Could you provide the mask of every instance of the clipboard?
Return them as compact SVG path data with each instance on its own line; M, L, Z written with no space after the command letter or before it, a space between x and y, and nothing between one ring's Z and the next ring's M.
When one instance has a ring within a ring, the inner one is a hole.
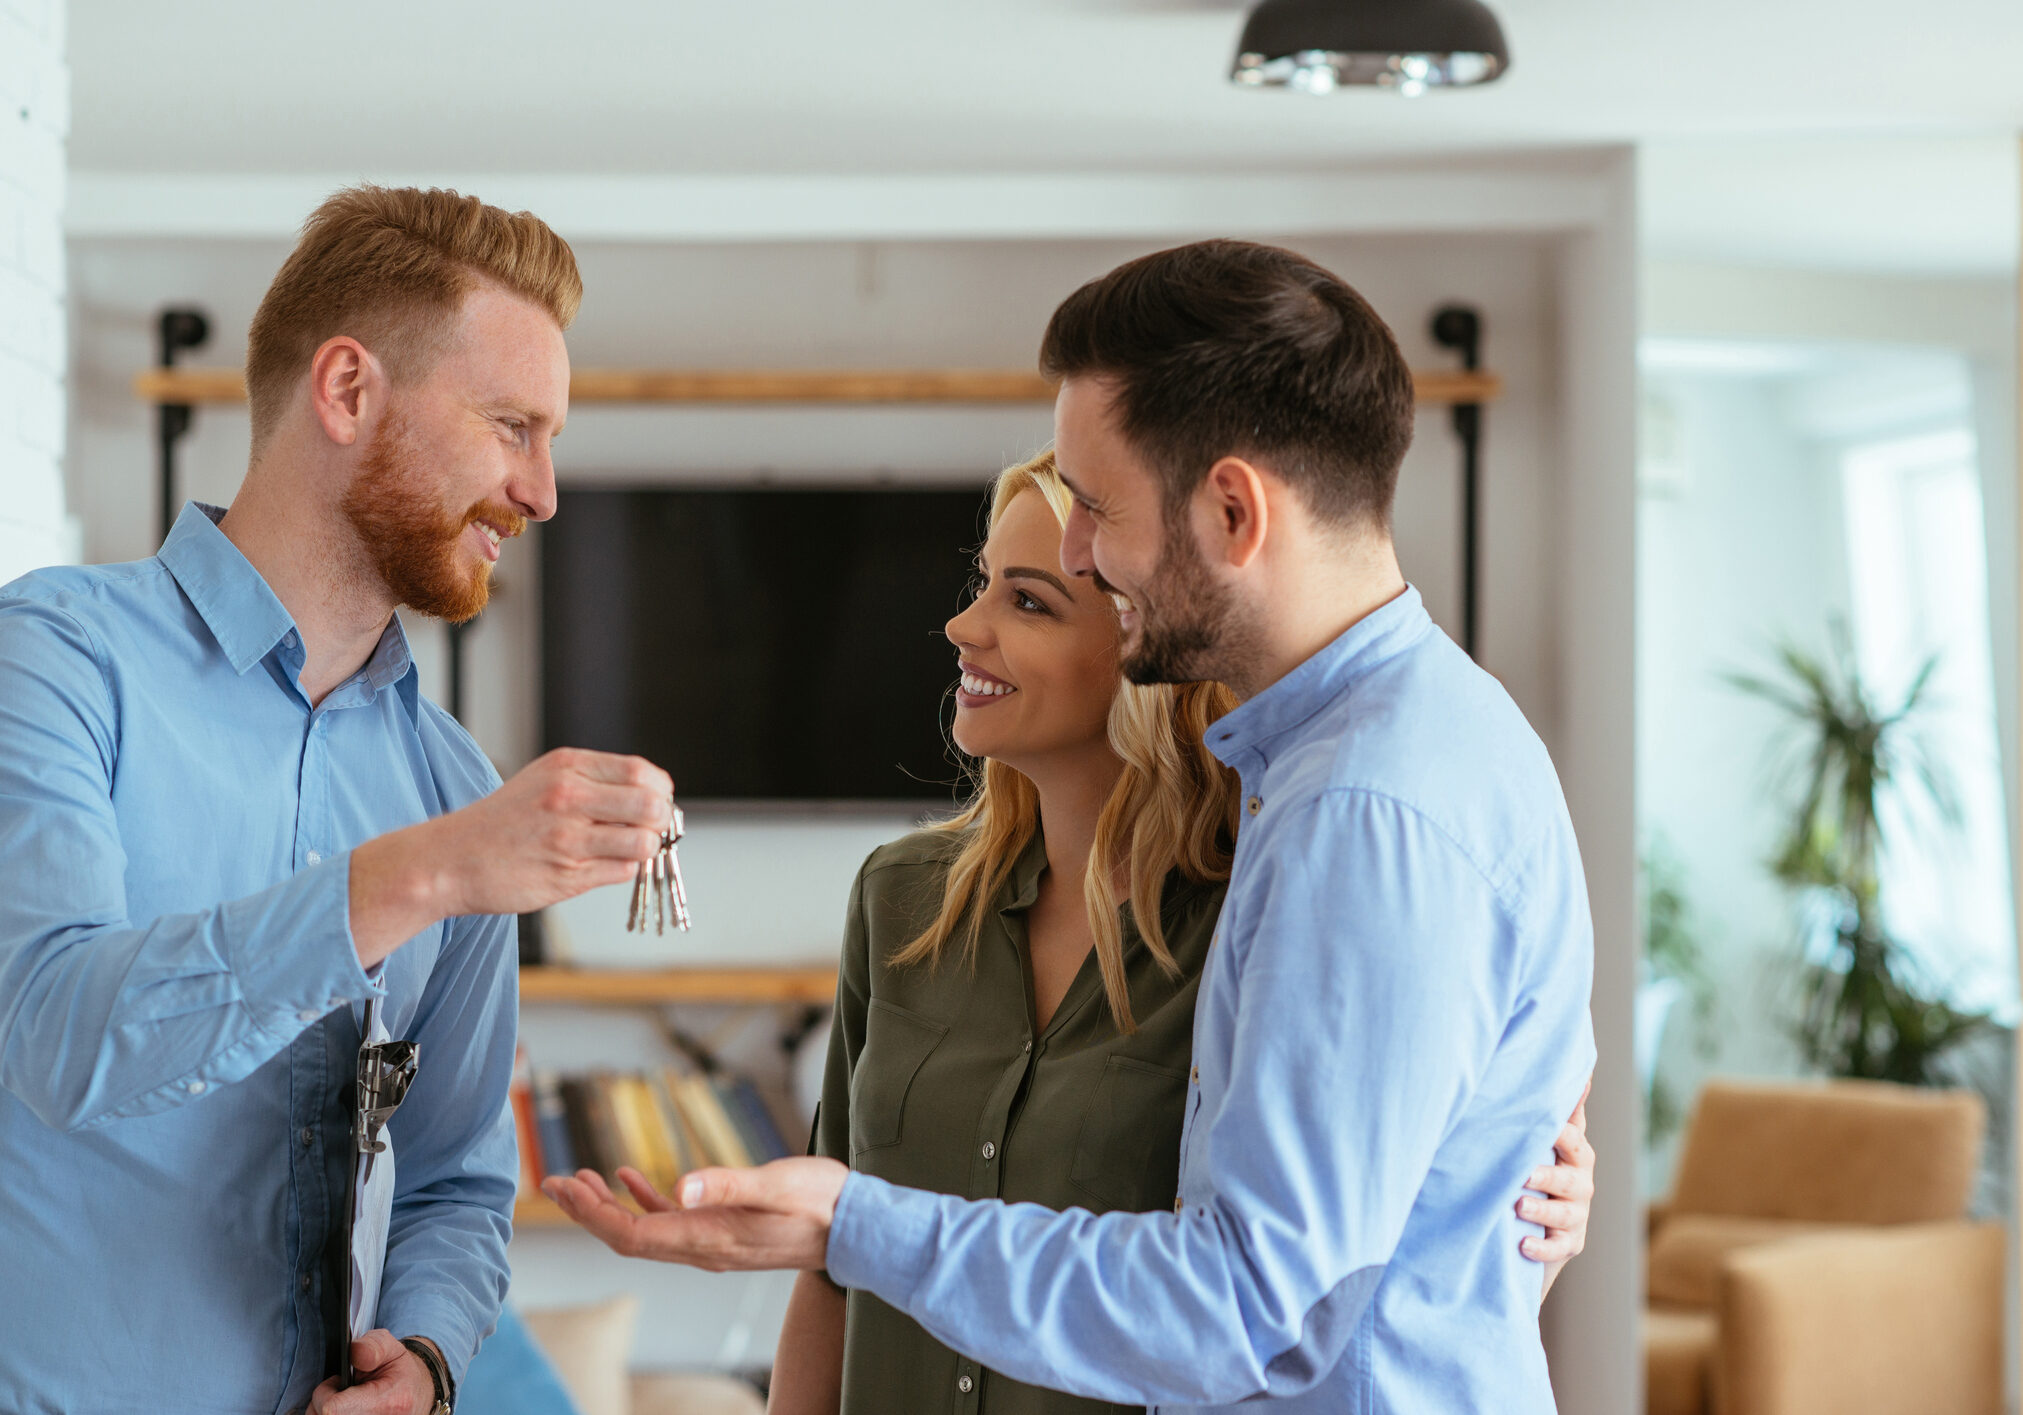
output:
M375 997L367 1005L363 1041L358 1052L353 1103L342 1274L344 1333L339 1359L338 1388L350 1388L356 1376L351 1357L352 1342L374 1328L396 1159L385 1126L407 1093L418 1071L418 1043L389 1040L381 1015L382 999ZM366 1244L366 1271L360 1272L360 1242Z

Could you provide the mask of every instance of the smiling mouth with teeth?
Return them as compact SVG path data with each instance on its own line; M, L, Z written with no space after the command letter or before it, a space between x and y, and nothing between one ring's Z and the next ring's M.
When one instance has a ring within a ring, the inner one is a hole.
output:
M983 678L967 671L963 671L960 678L962 688L973 696L984 697L1004 696L1017 692L1017 688L1010 684Z

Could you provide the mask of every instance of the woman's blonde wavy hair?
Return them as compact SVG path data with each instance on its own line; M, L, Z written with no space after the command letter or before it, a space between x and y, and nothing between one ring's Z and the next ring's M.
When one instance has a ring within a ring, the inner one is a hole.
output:
M1208 751L1202 740L1209 725L1236 705L1234 695L1221 683L1143 686L1121 680L1107 720L1109 742L1125 766L1100 815L1084 885L1086 908L1108 1005L1121 1032L1136 1031L1126 985L1117 880L1127 880L1139 933L1161 970L1174 977L1180 972L1164 937L1160 911L1166 879L1176 868L1191 882L1228 880L1238 815L1238 778ZM989 906L1039 826L1038 795L1029 779L1000 761L985 760L975 775L975 788L963 811L934 829L968 835L950 866L939 912L929 926L892 958L895 964L934 963L953 939L972 960ZM990 524L997 525L1016 496L1036 491L1065 526L1072 500L1050 451L1000 474L993 489Z

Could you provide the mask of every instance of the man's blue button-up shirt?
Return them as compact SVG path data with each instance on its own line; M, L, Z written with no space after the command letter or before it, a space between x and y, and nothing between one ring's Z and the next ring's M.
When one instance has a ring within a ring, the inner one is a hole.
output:
M1233 877L1200 990L1175 1211L1094 1215L923 1193L853 1173L842 1191L826 1256L831 1277L902 1308L942 1342L1018 1379L1113 1402L1219 1408L1262 1398L1275 1409L1343 1415L1550 1411L1554 1406L1536 1321L1544 1269L1521 1256L1516 1202L1577 1100L1595 1059L1588 1013L1593 935L1574 835L1548 755L1505 693L1435 628L1410 590L1210 729L1209 746L1241 776L1244 802Z
M419 695L406 641L394 622L363 669L312 708L297 683L304 653L291 616L204 508L188 507L157 557L129 564L37 571L0 590L0 1411L118 1414L169 1410L244 1415L302 1407L321 1379L341 1297L331 1254L343 1242L348 1102L365 1001L382 987L391 1034L420 1042L420 1074L391 1124L399 1176L378 1324L435 1340L460 1375L503 1299L516 1159L507 1103L518 999L512 919L450 919L401 946L373 979L359 965L348 921L348 851L370 838L469 803L497 786L496 772L456 722Z

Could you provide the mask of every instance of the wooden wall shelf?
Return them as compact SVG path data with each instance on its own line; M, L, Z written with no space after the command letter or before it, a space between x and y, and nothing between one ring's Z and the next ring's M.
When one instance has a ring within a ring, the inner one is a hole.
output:
M838 973L833 964L777 968L677 968L642 970L548 967L525 967L520 970L521 1002L564 1003L616 1006L647 1006L683 1003L788 1004L825 1005L834 1000Z
M748 370L586 369L575 370L571 384L572 403L695 405L751 404L864 405L919 404L1041 404L1053 401L1054 386L1030 371L983 369ZM244 376L238 369L193 367L145 370L134 378L136 395L154 404L208 405L244 402ZM1420 406L1491 403L1502 395L1502 379L1495 373L1433 370L1414 372L1415 388Z

